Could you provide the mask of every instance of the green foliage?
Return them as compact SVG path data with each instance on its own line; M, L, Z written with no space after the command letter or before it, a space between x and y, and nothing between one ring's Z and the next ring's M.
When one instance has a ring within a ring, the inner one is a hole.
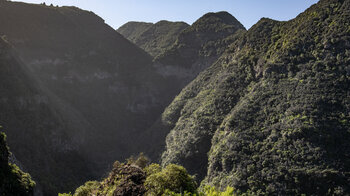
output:
M146 168L146 171L152 171L151 174L147 177L145 182L145 186L147 190L147 195L156 196L163 195L168 190L177 193L191 192L195 192L196 188L196 184L193 177L188 174L185 168L181 166L173 164L170 164L160 171L155 173L152 173L159 168L152 163L151 168Z
M348 155L350 135L350 71L349 66L350 54L349 49L350 37L348 31L350 11L349 1L323 0L289 22L280 22L264 18L245 33L241 34L217 62L203 72L181 92L163 114L164 123L172 126L167 138L166 150L162 157L162 164L178 163L184 166L192 174L196 174L200 180L204 179L201 186L212 185L221 190L228 186L235 187L236 192L257 195L343 195L350 192L350 159Z
M162 196L197 196L197 194L184 191L186 192L183 193L176 193L172 191L168 190L166 190Z
M144 169L145 173L146 171L147 176L151 176L150 175L158 173L162 171L162 169L160 165L155 163L153 163L151 164L145 168Z
M204 192L194 193L189 192L185 192L181 194L182 193L176 193L172 191L168 190L167 189L163 195L164 196L235 196L239 195L234 192L234 188L230 187L227 187L225 191L222 192L218 190L215 187L207 186L204 188Z
M234 189L228 186L225 191L221 192L214 187L206 186L203 192L198 192L194 178L187 173L186 169L178 165L172 164L162 169L160 165L154 163L149 165L142 170L134 165L129 163L121 163L116 161L111 172L108 177L101 182L92 181L86 182L82 187L77 188L73 196L92 196L94 195L101 196L124 195L136 195L159 196L225 196L234 195ZM70 192L69 194L59 194L59 196L72 196ZM131 161L130 157L127 161Z
M205 192L201 194L207 196L232 196L237 195L234 192L234 188L230 187L227 187L225 191L222 192L217 190L215 187L207 186L206 186L204 191Z
M91 196L96 194L96 190L99 188L100 184L99 182L95 181L90 181L86 182L83 186L81 186L75 190L75 192L73 196Z
M104 196L121 195L143 195L146 191L144 184L146 177L146 173L139 167L133 164L123 163L116 162L113 168L108 177L101 182L99 186L94 186L93 193L96 193L96 195Z
M74 196L70 193L58 193L58 196Z
M33 191L35 186L35 183L31 178L29 174L22 171L14 164L9 163L8 158L10 154L9 150L6 143L6 135L2 132L0 132L0 195L27 196L33 195Z

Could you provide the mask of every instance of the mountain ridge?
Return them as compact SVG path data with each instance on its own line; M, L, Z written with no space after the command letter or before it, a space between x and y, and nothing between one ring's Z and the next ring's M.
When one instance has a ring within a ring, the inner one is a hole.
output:
M168 36L173 40L159 56L153 57L104 24L103 20L92 13L72 7L59 7L35 6L29 9L26 4L5 2L8 6L0 7L0 35L4 35L13 48L0 38L0 73L2 82L0 108L3 112L0 116L0 123L5 125L9 138L9 144L19 158L33 173L34 178L45 185L45 193L64 191L89 177L95 178L115 159L122 160L142 150L155 161L164 147L161 161L164 168L175 163L182 165L201 182L200 190L209 186L235 194L270 195L347 195L350 191L350 144L350 76L350 0L321 0L290 21L277 21L264 17L248 30L227 12L209 13L203 16L176 36ZM130 186L124 183L118 191L132 190L135 183L144 192L145 172L136 167L134 161L147 165L147 159L142 155L137 159L131 157L123 170L117 161L111 176L106 179L102 193L106 194L116 188L116 182L129 182ZM22 35L10 26L11 22L23 22L19 29L38 26L44 28L31 30ZM139 32L124 31L131 36L138 36L156 26L148 23L136 24L141 26ZM24 11L20 15L10 14L18 4ZM80 188L88 189L99 183L89 182ZM164 107L181 88L181 91L161 114ZM44 171L34 167L37 162L47 167ZM161 166L153 165L150 172L161 171ZM128 177L134 175L141 177L137 183ZM51 177L68 180L61 183L55 182ZM24 16L28 17L26 23L17 19ZM26 154L36 155L35 163ZM57 32L59 26L69 29ZM126 176L119 175L125 171L131 172ZM47 14L47 18L41 19L40 14ZM50 35L57 35L57 40L51 39ZM173 187L181 192L182 187ZM31 16L33 9L37 15ZM159 49L157 43L152 48ZM60 40L65 43L56 45ZM44 163L47 158L50 164ZM94 187L95 191L102 187Z
M226 12L221 12L217 13L210 13L205 15L200 18L193 24L180 33L175 44L161 55L154 58L154 65L159 73L166 77L172 78L177 84L176 89L180 92L182 88L189 84L200 72L208 67L217 60L221 54L225 51L227 47L242 35L245 31L244 27L231 15ZM157 120L145 133L146 136L152 139L152 144L156 144L156 148L152 146L148 147L150 156L155 159L159 159L158 150L159 146L164 146L165 137L172 126L167 121L163 121L164 112ZM222 21L222 16L224 16L225 21Z
M169 76L173 76L183 81L181 88L192 80L202 71L216 61L219 56L224 52L226 48L236 37L241 31L245 31L244 27L237 19L227 12L218 12L216 13L210 13L206 14L193 23L192 25L184 30L178 35L176 43L168 50L158 56L154 60L155 66L162 75Z
M229 185L242 192L283 195L288 194L344 194L348 193L349 169L346 165L350 160L348 155L349 147L346 141L349 137L348 113L350 109L348 104L349 86L348 56L349 36L349 1L322 1L311 7L294 19L286 22L280 22L264 18L236 40L217 62L203 72L182 91L167 108L162 116L163 123L168 125L172 129L166 140L167 146L162 158L162 165L173 163L182 165L201 179L205 178L201 186L209 184L224 189Z
M162 20L154 24L153 23L133 22L129 22L120 27L120 28L116 31L120 33L126 38L147 52L152 56L155 57L159 55L163 52L169 49L175 42L178 34L189 26L186 22L173 22Z
M88 178L100 176L106 171L112 162L118 159L122 160L134 153L139 151L135 145L130 145L131 140L153 122L172 98L175 92L171 90L172 81L157 74L152 65L152 58L144 51L126 39L93 13L74 7L58 7L5 1L0 4L0 35L6 37L7 42L12 45L12 51L16 50L13 55L13 64L23 67L17 72L26 76L21 79L17 78L14 71L2 70L3 89L13 87L12 92L3 90L5 102L1 104L3 111L0 119L9 137L9 145L19 159L27 168L39 185L45 184L44 194L54 194L60 191L70 189ZM44 171L33 163L34 158L42 161L49 160L44 164L48 171ZM18 100L21 104L12 103L17 113L11 113L9 100ZM45 150L37 150L41 140L43 146L50 145ZM16 91L26 89L32 89L34 93L24 93ZM54 181L53 175L68 179ZM3 68L7 67L6 61L2 59ZM39 135L37 139L33 138L35 134ZM70 165L63 165L72 160ZM28 148L22 148L25 143ZM43 115L44 110L48 115ZM51 123L47 119L52 118ZM60 169L54 170L55 166ZM26 137L30 138L24 142Z

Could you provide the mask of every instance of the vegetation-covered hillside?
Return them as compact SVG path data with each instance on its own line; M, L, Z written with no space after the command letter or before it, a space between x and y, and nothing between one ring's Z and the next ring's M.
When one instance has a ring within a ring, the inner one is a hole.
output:
M180 89L186 85L197 76L198 73L202 71L216 61L219 56L224 52L240 32L244 32L246 30L239 21L227 12L219 12L217 13L208 13L203 16L194 23L179 34L174 45L155 58L155 65L160 73L166 76L173 76L180 80Z
M127 22L127 23L118 28L117 31L119 33L132 42L135 43L138 38L149 28L154 25L153 23L139 22Z
M181 92L163 114L162 121L172 129L167 138L166 150L162 158L163 165L174 163L182 164L193 174L197 174L200 180L204 178L203 185L208 184L223 188L229 185L241 191L258 194L279 195L346 195L350 193L350 144L350 68L350 0L322 0L289 22L280 22L267 19L262 19L247 32L242 35L218 61L202 73Z
M186 86L191 81L203 70L208 67L218 59L229 46L234 41L242 34L245 32L243 25L227 12L220 12L216 13L209 13L204 15L189 27L184 30L179 34L175 43L172 47L154 59L154 65L159 73L166 77L171 79L175 82L174 89L180 92L182 88ZM160 155L160 151L165 145L165 138L169 131L173 127L159 117L157 121L141 135L142 138L146 137L149 138L149 144L143 151L145 152L154 159L159 159Z
M150 23L136 22L129 22L119 28L117 31L125 37L150 54L155 57L167 50L170 49L177 39L179 33L189 26L189 25L183 22L171 22L162 20L154 24Z
M29 174L25 173L18 168L15 164L9 163L9 159L10 153L8 147L6 143L6 135L2 132L0 132L0 196L33 196L35 183L31 178Z
M73 196L143 196L141 195L150 196L234 196L234 190L232 187L228 187L224 192L219 191L214 187L207 186L202 190L197 190L197 184L192 176L187 173L186 169L179 165L171 164L163 168L158 164L149 164L149 160L141 154L142 155L136 158L132 157L128 159L126 163L115 162L112 170L106 178L100 182L96 181L89 181L75 190ZM72 196L72 193L62 193L58 196Z
M75 191L75 195L167 195L171 196L212 195L350 195L350 0L322 0L292 20L284 22L263 18L248 31L228 12L208 13L191 25L162 21L155 24L130 22L118 29L130 42L93 13L74 7L58 7L6 1L0 1L0 122L9 137L8 143L15 156L10 157L32 175L37 183L36 194L51 195L72 190L84 181L102 176L113 160L123 160L133 154L143 151L155 160L161 153L166 134L166 146L161 158L162 166L155 164L148 165L148 160L142 156L124 163L116 162L108 176L103 181L89 181ZM0 133L0 195L33 195L34 182L9 160L9 153L4 134ZM187 85L166 109L161 113L172 97Z

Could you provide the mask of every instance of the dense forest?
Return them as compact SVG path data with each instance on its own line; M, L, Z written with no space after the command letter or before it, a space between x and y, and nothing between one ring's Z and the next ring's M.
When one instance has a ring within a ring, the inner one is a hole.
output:
M281 22L263 18L236 41L231 46L218 61L202 73L177 96L163 114L163 121L172 128L167 138L166 150L162 157L162 164L177 163L183 165L192 173L197 173L203 185L208 184L223 188L229 185L242 191L257 194L297 195L304 194L310 195L337 194L342 195L349 192L349 143L349 88L349 48L350 44L349 27L350 1L330 1L319 2L291 21Z
M156 23L130 22L116 30L111 28L99 17L93 13L74 7L61 7L4 1L0 1L0 123L3 127L0 134L0 195L58 195L62 196L117 195L182 196L275 195L350 195L350 91L350 0L321 0L290 21L277 21L264 17L248 30L233 16L227 12L207 13L191 25L181 22L160 21Z

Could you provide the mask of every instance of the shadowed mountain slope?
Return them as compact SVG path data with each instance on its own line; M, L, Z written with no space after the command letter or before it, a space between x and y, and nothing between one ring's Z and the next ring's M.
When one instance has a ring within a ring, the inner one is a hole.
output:
M175 43L171 48L155 58L155 65L157 68L159 73L166 76L172 76L178 79L181 83L180 88L186 85L198 75L202 71L216 61L221 54L225 51L233 40L235 40L238 34L245 31L245 29L239 21L227 12L219 12L217 13L208 13L203 16L194 23L179 34Z
M127 23L118 29L117 31L121 34L126 38L131 41L154 57L159 55L165 51L171 48L171 47L175 42L179 33L189 26L189 25L183 22L171 22L163 20L158 22L154 24L150 23L136 22L131 22Z
M90 129L87 121L83 119L79 113L65 105L61 100L54 96L36 80L28 69L19 59L16 53L12 47L2 39L0 39L0 90L1 94L0 101L0 121L9 137L8 143L18 160L34 178L38 183L39 190L43 186L43 193L47 195L60 190L68 190L89 178L93 173L88 169L88 165L83 152L81 148L85 140Z
M79 153L88 154L90 159L86 162L93 164L96 174L101 175L115 159L123 160L140 149L136 148L135 141L142 146L147 140L134 141L134 138L152 124L177 92L173 90L171 81L158 74L152 66L151 56L127 40L113 29L105 24L103 20L91 12L81 10L74 7L58 7L2 1L0 8L0 33L15 49L19 56L14 59L25 62L20 64L26 71L26 76L21 76L11 64L5 61L1 62L4 68L1 72L3 82L1 94L3 111L1 119L9 137L9 145L13 150L18 158L28 169L33 176L40 183L45 182L46 191L52 192L63 191L61 184L71 187L81 182L79 178L92 173L85 171L86 163L79 158ZM50 175L58 177L54 182L49 181ZM65 164L61 160L71 163L67 169ZM44 164L35 163L48 159ZM57 180L62 177L73 180ZM56 104L52 106L51 99ZM67 172L67 177L61 169ZM54 151L61 152L55 155ZM56 171L52 168L61 168Z

